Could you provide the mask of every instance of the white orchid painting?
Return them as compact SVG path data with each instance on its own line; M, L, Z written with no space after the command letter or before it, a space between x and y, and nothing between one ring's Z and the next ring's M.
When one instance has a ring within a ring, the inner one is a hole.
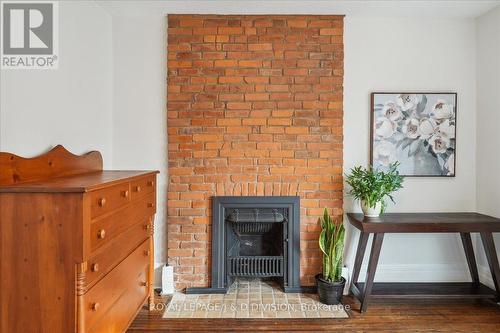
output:
M455 176L455 159L456 139L455 135L456 121L456 93L372 93L372 132L371 161L373 166L382 170L386 169L392 162L400 161L398 169L401 175L410 176Z

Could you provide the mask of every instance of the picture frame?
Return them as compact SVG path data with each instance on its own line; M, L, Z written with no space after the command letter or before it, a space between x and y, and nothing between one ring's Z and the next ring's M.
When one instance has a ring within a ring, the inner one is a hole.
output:
M456 177L456 135L457 113L457 93L451 92L372 92L371 96L370 119L370 164L375 168L385 170L391 163L399 162L398 170L404 177Z

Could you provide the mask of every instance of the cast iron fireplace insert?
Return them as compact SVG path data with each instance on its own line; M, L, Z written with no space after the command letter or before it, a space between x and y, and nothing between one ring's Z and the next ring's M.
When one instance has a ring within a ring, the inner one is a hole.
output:
M293 196L214 196L212 204L212 238L211 287L205 288L187 288L185 293L225 293L237 277L276 278L285 292L301 292L300 283L300 197Z

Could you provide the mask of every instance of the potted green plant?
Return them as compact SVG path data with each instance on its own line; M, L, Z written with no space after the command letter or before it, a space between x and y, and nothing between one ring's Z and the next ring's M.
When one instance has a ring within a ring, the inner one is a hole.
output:
M360 201L361 208L365 216L370 217L376 217L385 211L386 205L385 197L389 197L393 203L394 201L392 193L402 188L403 176L401 176L397 170L399 162L396 162L389 165L387 171L383 171L375 169L371 166L365 168L358 166L352 168L350 174L346 175L346 181L351 187L348 193L356 199Z
M325 304L331 305L340 304L346 280L342 275L344 244L345 230L342 222L334 222L329 214L327 209L325 208L323 216L317 220L321 227L321 232L319 238L319 246L323 254L323 267L322 274L316 275L317 287L320 301Z

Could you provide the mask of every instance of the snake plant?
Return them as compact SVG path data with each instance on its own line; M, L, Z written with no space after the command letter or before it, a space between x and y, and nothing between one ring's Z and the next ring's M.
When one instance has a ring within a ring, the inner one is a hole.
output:
M329 214L327 209L325 208L323 216L318 219L318 222L322 228L319 238L319 246L323 254L323 279L329 282L337 282L341 281L341 277L343 262L344 241L345 231L343 223L336 223Z

